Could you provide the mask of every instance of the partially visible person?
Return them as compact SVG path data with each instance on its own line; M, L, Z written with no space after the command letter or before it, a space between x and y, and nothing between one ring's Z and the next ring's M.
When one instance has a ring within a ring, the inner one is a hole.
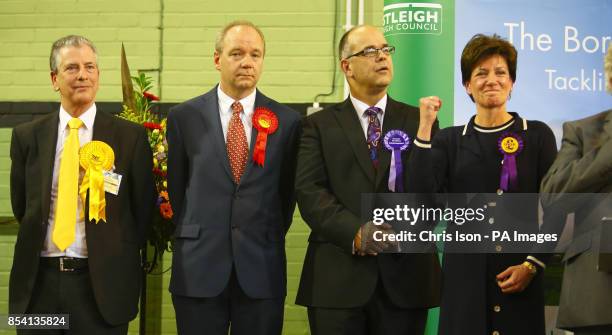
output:
M476 113L466 125L441 129L431 142L431 128L442 103L438 97L423 97L420 102L421 121L416 141L420 143L415 149L410 159L408 176L433 193L497 193L501 198L507 193L537 193L541 181L554 159L557 151L554 136L550 128L542 122L526 120L518 114L507 110L507 104L516 81L517 51L509 42L496 35L488 36L477 33L464 47L461 57L462 82L470 99L475 103ZM480 253L466 254L445 252L443 262L443 289L440 310L439 335L478 335L503 334L543 335L545 331L543 277L546 257L525 253L505 253L498 245L495 254ZM517 216L524 222L533 222L531 230L538 231L538 201L530 201L517 211ZM513 219L504 217L496 217L495 224L512 227ZM515 144L522 143L522 147L514 146L512 152L499 144L507 140ZM515 154L515 166L503 165L507 154ZM452 223L446 230L462 229Z
M17 330L18 334L127 334L128 323L137 316L142 277L140 250L144 245L146 232L153 212L155 194L152 170L152 155L145 129L137 124L115 117L98 109L94 101L99 85L99 71L95 45L83 36L70 35L53 42L50 56L51 82L60 99L60 105L55 112L14 128L11 143L11 199L13 211L19 227L9 285L9 312L21 314L69 314L69 330ZM98 188L100 198L96 199L91 187L83 193L83 178L94 177L85 171L86 165L98 165L111 174L117 185L115 190Z
M542 182L541 187L544 206L568 212L575 212L574 220L575 224L573 238L564 256L565 265L557 323L559 328L573 331L575 335L612 335L612 259L609 253L610 247L604 248L602 244L612 245L612 240L600 238L605 236L604 231L612 229L612 140L612 110L608 110L586 118L563 124L562 146L557 158ZM610 42L604 62L608 92L612 93L612 44ZM598 193L602 196L587 196L590 201L580 201L576 195L571 193Z

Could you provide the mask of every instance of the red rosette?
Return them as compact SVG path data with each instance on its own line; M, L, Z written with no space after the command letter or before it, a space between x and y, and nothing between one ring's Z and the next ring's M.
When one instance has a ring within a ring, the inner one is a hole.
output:
M265 153L268 135L274 133L278 127L278 118L271 110L263 107L257 107L255 109L252 121L253 126L257 129L258 133L254 149L253 160L257 165L263 166L265 159Z

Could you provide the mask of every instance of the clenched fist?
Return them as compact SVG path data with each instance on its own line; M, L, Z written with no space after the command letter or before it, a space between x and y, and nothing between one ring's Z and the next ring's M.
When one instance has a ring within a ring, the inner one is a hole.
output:
M419 129L417 135L418 138L425 141L430 141L431 137L431 129L437 118L437 114L440 109L442 105L442 101L438 96L421 97L419 101L420 116Z

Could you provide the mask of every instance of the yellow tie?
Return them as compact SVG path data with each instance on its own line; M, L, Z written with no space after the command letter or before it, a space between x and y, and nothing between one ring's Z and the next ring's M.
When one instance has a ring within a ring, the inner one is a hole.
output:
M61 251L64 251L68 246L72 244L75 238L75 232L77 213L79 169L79 150L80 146L79 142L78 131L83 124L81 120L77 118L72 118L68 124L70 131L67 139L64 144L63 151L60 162L60 168L58 182L58 189L57 202L54 227L52 237L53 241Z

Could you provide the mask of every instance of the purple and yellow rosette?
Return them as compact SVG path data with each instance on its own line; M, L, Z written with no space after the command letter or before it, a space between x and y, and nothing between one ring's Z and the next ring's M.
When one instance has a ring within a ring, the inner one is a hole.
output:
M105 196L103 171L108 171L113 168L114 160L114 153L111 147L107 144L101 141L91 141L82 147L79 152L79 159L81 167L86 171L79 189L79 195L85 209L87 193L89 190L89 221L94 220L95 224L100 220L106 221L105 209L106 205Z
M521 137L517 134L508 132L502 134L498 140L498 148L503 157L500 181L500 189L504 191L515 190L518 188L518 174L516 160L516 156L523 150L524 143Z
M409 147L410 141L408 134L401 130L389 130L383 139L384 147L392 152L392 153L388 183L389 190L393 192L403 192L403 169L402 165L401 152L406 150Z

